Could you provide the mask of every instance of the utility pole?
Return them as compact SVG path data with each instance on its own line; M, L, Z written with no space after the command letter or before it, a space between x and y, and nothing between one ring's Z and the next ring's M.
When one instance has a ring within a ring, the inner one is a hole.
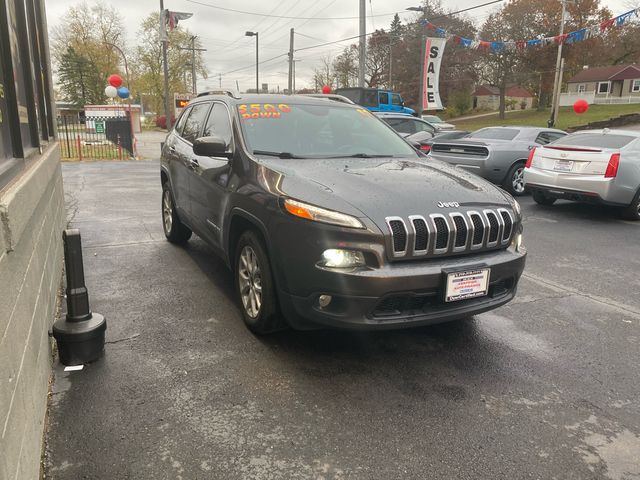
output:
M289 58L288 82L288 86L289 94L292 94L293 82L293 67L294 45L294 28L290 28L290 47L288 56Z
M552 101L552 109L550 118L548 122L548 127L550 128L554 126L557 120L560 83L561 74L560 76L561 66L562 52L564 41L561 39L564 33L564 29L566 10L566 0L561 0L562 6L560 33L559 33L561 41L559 43L557 55L553 94Z
M359 67L358 86L362 89L365 85L365 77L366 55L366 0L360 0L359 3Z
M165 32L165 36L162 42L163 73L164 75L164 106L166 122L167 131L171 130L172 126L170 113L169 92L169 82L167 56L167 47L168 39L166 39L166 29L164 10L164 0L160 0L160 13L161 31Z
M194 96L197 95L196 77L196 73L195 52L196 52L195 47L195 42L196 36L192 36L191 38L192 68L192 93Z
M201 48L195 48L195 40L197 36L190 37L191 47L187 48L183 47L178 47L179 50L191 51L191 71L192 89L192 93L194 96L197 95L197 85L196 60L195 56L196 52L202 52L207 51L207 49ZM186 79L185 82L186 85Z
M220 73L219 76L219 88L222 88L222 73Z

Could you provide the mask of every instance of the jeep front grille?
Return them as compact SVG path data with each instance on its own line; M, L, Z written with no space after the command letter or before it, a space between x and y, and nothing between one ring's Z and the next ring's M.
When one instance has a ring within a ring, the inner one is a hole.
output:
M462 253L483 249L504 247L510 243L513 234L514 224L512 215L507 209L487 209L480 211L456 212L445 214L433 214L428 216L412 215L408 217L408 221L401 217L387 217L386 221L390 234L390 245L393 258L416 258L427 256Z

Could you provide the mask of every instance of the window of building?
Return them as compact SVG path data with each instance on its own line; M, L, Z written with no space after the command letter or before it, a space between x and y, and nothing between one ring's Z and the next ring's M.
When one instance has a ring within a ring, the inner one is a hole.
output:
M47 43L47 32L45 27L42 2L38 0L0 0L0 189L19 173L36 151L43 141L47 142L52 135L54 122L51 101L52 97L50 73L45 63Z
M580 93L586 92L586 84L579 84L577 90Z
M640 79L636 79L632 81L632 92L640 92Z
M599 82L598 84L598 88L597 93L600 94L605 94L609 93L610 89L610 82Z

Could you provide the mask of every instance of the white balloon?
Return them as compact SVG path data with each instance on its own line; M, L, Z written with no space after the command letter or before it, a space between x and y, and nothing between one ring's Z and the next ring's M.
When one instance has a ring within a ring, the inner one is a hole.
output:
M110 98L115 98L117 95L117 89L114 87L110 85L106 87L104 91L105 95Z

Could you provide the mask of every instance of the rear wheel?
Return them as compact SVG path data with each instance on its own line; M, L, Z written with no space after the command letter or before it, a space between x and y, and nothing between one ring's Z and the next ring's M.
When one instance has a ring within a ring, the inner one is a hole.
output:
M504 186L507 190L510 193L514 196L520 196L524 195L525 191L524 184L524 180L523 176L525 163L523 162L519 162L512 166L507 175Z
M281 319L269 260L263 243L255 232L248 230L241 235L236 248L235 275L236 284L241 304L243 319L247 328L256 334L261 335L282 329L284 325Z
M533 192L532 196L535 202L541 205L549 206L555 203L556 199L548 196L541 192Z
M181 222L176 211L172 193L168 182L163 183L162 208L163 229L166 237L170 242L178 244L183 244L187 242L192 235L192 231Z
M630 205L624 209L623 213L624 217L630 220L640 221L640 190L639 190Z

